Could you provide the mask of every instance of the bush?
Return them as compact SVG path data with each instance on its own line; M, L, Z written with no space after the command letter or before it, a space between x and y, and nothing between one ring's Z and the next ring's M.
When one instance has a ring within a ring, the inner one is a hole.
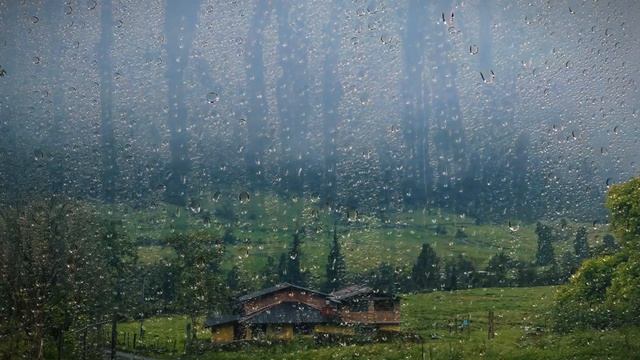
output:
M593 328L602 329L610 326L613 322L614 317L610 307L605 301L608 289L612 282L614 272L617 266L625 261L623 256L617 255L587 260L572 278L570 284L559 292L556 298L556 302L552 310L555 331L566 332L578 328Z

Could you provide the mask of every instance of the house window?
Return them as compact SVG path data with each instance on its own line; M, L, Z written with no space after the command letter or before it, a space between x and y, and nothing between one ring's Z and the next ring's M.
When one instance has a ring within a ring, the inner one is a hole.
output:
M394 309L394 304L393 300L389 300L385 299L386 300L378 300L374 302L374 307L375 311L393 311Z
M369 307L369 301L366 299L359 299L349 303L349 310L353 312L367 312Z

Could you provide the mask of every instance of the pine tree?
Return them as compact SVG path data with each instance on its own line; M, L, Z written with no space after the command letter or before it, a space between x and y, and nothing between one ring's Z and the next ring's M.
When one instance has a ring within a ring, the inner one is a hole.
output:
M232 295L237 295L242 292L240 269L237 265L234 265L231 270L227 274L226 283L227 287Z
M513 266L513 261L503 250L501 252L491 257L487 266L486 271L491 274L490 286L509 286L508 275Z
M618 244L617 244L614 236L610 234L606 234L603 238L603 245L606 250L612 252L618 250L619 248Z
M542 266L549 265L554 259L554 251L552 243L552 231L550 227L539 222L536 224L536 228L535 232L538 238L538 244L536 256L536 263Z
M299 232L294 232L293 238L286 267L285 281L296 285L303 286L305 285L304 277L301 270L300 261L300 248L301 242Z
M474 285L472 281L475 272L475 268L472 262L466 258L462 254L458 254L457 259L456 257L457 285L458 289L469 288L473 287Z
M277 278L278 282L283 282L288 281L287 276L287 255L284 253L282 253L279 258L277 269Z
M584 260L590 256L590 251L589 246L587 240L587 231L585 227L581 227L576 231L576 236L574 242L574 249L576 256L579 260Z
M344 284L344 280L346 271L346 267L343 255L341 253L340 242L339 244L336 227L334 225L333 240L329 254L326 269L327 280L326 287L326 292L331 292L341 288Z
M458 277L459 277L457 265L455 260L446 262L448 263L445 266L445 290L458 290Z
M412 270L411 279L411 288L415 290L433 290L440 287L439 260L433 248L428 244L423 244L422 249Z

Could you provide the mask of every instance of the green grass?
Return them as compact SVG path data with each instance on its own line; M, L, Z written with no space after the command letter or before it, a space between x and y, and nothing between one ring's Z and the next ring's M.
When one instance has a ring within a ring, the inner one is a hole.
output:
M253 275L263 272L269 255L276 260L290 245L292 232L303 225L308 229L312 229L303 240L302 265L311 275L311 286L317 286L322 282L333 226L330 210L314 198L296 199L285 199L266 194L254 194L248 203L241 203L230 193L215 202L210 195L204 194L199 203L199 212L190 209L159 202L154 206L136 210L120 205L108 210L122 214L126 232L136 238L160 241L172 233L183 231L203 231L220 238L229 228L238 240L238 244L227 246L222 267L229 270L235 264L245 273ZM538 241L534 232L535 224L519 224L516 231L510 231L508 224L491 224L475 225L473 219L459 214L448 214L437 210L391 213L385 223L367 214L359 214L357 221L340 225L338 229L341 236L341 242L349 273L361 273L374 268L382 262L410 268L424 242L431 244L442 259L462 253L469 258L480 268L484 267L490 257L502 249L513 257L529 261L534 259ZM171 249L154 246L141 246L138 252L143 263L152 263L164 258L169 259L174 255ZM588 226L592 244L606 232L606 225L594 229L591 224L569 223L568 234L572 234L576 227L582 225ZM572 247L572 239L570 235L566 240L554 243L557 256ZM234 221L214 216L217 210L226 207L231 209L235 217ZM455 239L456 229L464 228L467 238ZM447 229L447 234L437 234L434 228L439 225ZM208 224L203 221L203 212L211 213L211 220ZM258 287L261 282L257 277L250 276Z
M557 287L536 287L532 288L497 288L410 295L404 296L402 307L403 331L421 334L425 339L425 359L529 359L533 360L596 359L632 359L640 353L640 327L603 331L587 330L565 335L555 334L549 331L547 314ZM300 339L289 344L232 351L210 351L203 354L180 357L184 359L249 359L253 360L270 359L421 359L422 346L417 343L397 341L386 343L355 345L316 346L308 339ZM179 336L184 337L184 317L147 319L147 337L169 340ZM461 319L467 317L471 319L470 331L450 332L447 324L456 318ZM490 309L495 313L495 338L487 340L487 314ZM161 359L176 359L179 354L157 354ZM137 330L137 323L123 325L119 328ZM209 336L205 333L198 334L202 338ZM542 332L532 331L538 326ZM436 335L438 339L432 339L430 335Z
M138 321L123 323L118 325L118 338L119 346L122 350L133 351L133 337L136 333L136 338L137 348L148 348L150 352L160 351L161 352L170 352L175 350L179 353L183 352L185 347L186 331L187 324L190 323L187 316L181 315L176 316L156 317L144 320L143 324L144 336L141 340L139 335L140 325ZM206 339L210 337L210 333L199 325L196 329L198 338L202 339ZM203 319L199 319L199 324L202 324Z

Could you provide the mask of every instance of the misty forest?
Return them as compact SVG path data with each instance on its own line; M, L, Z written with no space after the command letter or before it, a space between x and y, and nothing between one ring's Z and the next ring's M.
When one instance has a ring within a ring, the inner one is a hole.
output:
M629 359L640 351L640 63L640 3L630 0L509 1L505 0L0 0L0 359L196 359L602 359ZM256 314L252 303L272 303Z

